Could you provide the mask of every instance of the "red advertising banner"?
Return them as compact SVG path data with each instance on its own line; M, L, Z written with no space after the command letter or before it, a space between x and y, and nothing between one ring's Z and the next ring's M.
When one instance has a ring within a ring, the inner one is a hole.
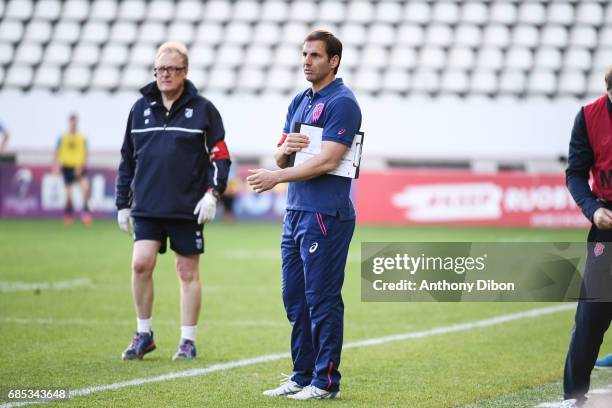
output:
M533 227L582 227L589 224L574 202L565 185L565 178L563 174L535 175L519 172L512 172L492 174L475 174L467 171L427 170L389 170L385 171L363 171L360 175L356 197L358 221L362 223L392 224L510 226Z

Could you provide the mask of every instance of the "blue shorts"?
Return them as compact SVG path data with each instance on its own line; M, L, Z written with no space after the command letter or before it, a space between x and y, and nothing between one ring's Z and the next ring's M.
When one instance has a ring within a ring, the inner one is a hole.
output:
M66 184L71 184L75 182L80 180L81 177L86 175L86 170L87 169L83 168L80 175L78 177L76 174L75 168L73 167L62 167L62 173L65 185Z
M134 232L135 236L134 241L143 240L150 240L159 241L161 244L159 251L160 255L167 251L167 238L170 238L170 248L177 253L181 255L192 255L204 253L204 246L203 225L198 224L196 220L169 219L161 218L134 217Z

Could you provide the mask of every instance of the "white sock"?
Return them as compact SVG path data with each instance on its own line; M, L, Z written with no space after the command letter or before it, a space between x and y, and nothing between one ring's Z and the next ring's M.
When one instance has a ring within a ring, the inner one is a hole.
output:
M148 318L150 319L137 319L137 332L140 333L149 333L151 332L152 322L152 318Z
M192 341L195 342L196 336L196 330L197 326L181 326L181 339L187 339Z

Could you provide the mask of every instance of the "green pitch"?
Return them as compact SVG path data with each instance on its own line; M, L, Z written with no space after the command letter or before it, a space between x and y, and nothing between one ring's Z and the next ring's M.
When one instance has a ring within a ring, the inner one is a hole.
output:
M119 355L129 342L136 325L130 289L131 240L111 222L97 222L91 227L65 226L59 221L0 221L0 388L68 388L72 391L153 377L289 351L289 328L281 302L279 244L280 224L212 224L206 228L206 254L202 257L203 307L198 333L199 358L192 362L171 362L179 336L178 282L171 253L159 257L155 275L155 301L153 326L158 349L140 361L122 362ZM531 406L560 398L562 370L572 325L573 309L530 318L520 319L497 325L347 349L342 357L342 400L324 403L349 407L395 406L416 407L486 407ZM351 248L343 293L346 307L345 343L391 335L429 330L549 306L554 304L492 303L438 304L434 303L360 303L359 244L363 241L584 241L587 232L514 229L470 229L358 227ZM297 406L303 403L261 396L263 390L277 385L281 372L291 373L289 357L191 376L99 391L48 406L151 407ZM597 373L594 385L612 383L612 374ZM606 341L601 351L612 352L612 341Z

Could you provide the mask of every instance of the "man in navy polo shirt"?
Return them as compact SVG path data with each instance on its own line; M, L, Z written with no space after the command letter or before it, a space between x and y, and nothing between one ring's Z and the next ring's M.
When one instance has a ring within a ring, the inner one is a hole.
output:
M259 193L269 190L279 183L289 182L287 205L282 236L282 294L287 316L292 326L291 347L293 373L280 387L263 392L269 396L287 396L294 399L330 399L339 397L340 374L339 369L343 337L343 318L344 308L341 293L348 250L355 226L355 212L350 199L351 179L327 174L337 167L361 126L361 111L352 92L336 75L342 55L342 43L332 34L325 31L314 31L306 37L303 46L303 67L306 78L313 85L295 97L289 106L282 138L274 155L280 170L271 171L263 169L254 170L247 180L253 189ZM308 136L292 133L296 121L323 127L321 152L298 166L288 168L289 156L309 145Z
M196 355L195 338L201 303L201 286L199 278L199 258L204 249L203 224L214 219L217 201L225 189L231 161L224 139L225 132L220 114L211 102L198 94L194 85L186 78L188 70L188 54L184 44L169 42L160 46L155 59L155 80L141 89L142 96L133 106L129 116L121 154L116 196L119 227L130 234L133 219L134 241L132 264L132 291L137 314L137 333L121 357L125 360L142 359L145 354L156 349L152 329L153 283L152 276L158 254L166 251L166 240L170 238L170 246L176 255L176 271L180 281L181 309L181 334L178 350L174 356L175 360L193 359Z

